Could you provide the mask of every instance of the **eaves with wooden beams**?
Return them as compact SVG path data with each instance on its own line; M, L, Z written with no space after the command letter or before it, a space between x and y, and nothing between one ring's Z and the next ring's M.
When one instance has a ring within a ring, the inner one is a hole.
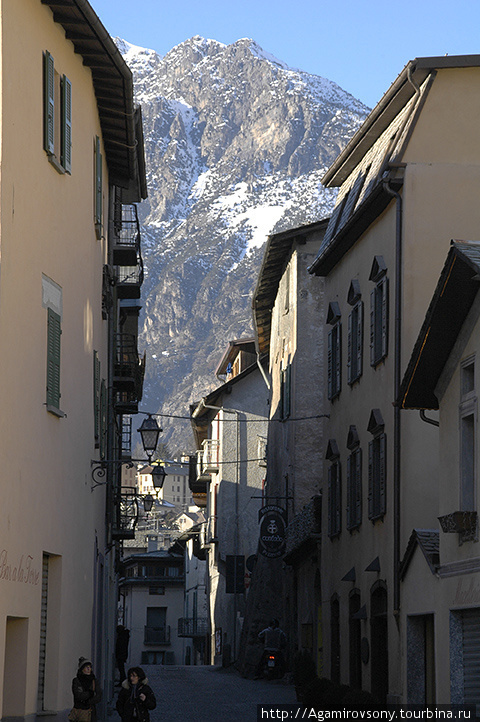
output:
M140 108L135 108L134 101L132 74L109 34L87 0L41 0L42 4L47 5L53 13L53 20L64 28L66 38L72 42L75 53L81 55L85 66L90 68L99 114L106 157L111 183L125 189L124 202L129 203L138 202L147 195L141 112Z

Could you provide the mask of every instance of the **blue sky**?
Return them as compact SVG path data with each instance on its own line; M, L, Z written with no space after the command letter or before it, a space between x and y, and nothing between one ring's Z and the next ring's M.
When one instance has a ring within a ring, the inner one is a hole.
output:
M289 65L330 79L372 108L408 61L416 57L435 55L480 54L480 0L404 0L400 3L388 3L382 0L243 0L235 2L223 0L89 0L111 35L120 37L136 45L153 49L163 56L176 45L196 34L228 44L244 37L253 38L264 49Z

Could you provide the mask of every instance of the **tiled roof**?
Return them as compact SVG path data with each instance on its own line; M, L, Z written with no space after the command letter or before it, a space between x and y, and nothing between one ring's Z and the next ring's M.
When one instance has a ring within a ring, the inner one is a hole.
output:
M439 405L435 391L442 372L460 331L475 300L479 289L480 263L480 242L452 241L450 250L415 345L400 388L399 397L396 402L401 408L416 409L438 409Z

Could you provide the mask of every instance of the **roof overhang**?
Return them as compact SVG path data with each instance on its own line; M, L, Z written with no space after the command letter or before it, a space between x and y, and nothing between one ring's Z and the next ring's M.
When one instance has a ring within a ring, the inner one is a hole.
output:
M480 287L480 242L467 242L453 241L449 253L410 359L400 390L396 405L404 409L439 409L439 403L435 392L439 379L455 344L461 329L474 302Z
M131 72L109 34L87 0L41 0L42 4L49 6L52 11L54 21L63 26L66 38L72 42L75 52L82 56L84 65L90 68L98 107L107 164L111 183L126 189L123 202L138 202L147 195L141 111L134 108L133 81Z
M266 245L264 255L252 301L253 319L259 353L268 355L270 342L271 324L271 316L283 272L288 261L294 244L304 244L307 240L307 236L314 232L325 232L329 219L327 218L316 222L291 229L269 236Z
M309 273L319 276L327 276L344 255L350 249L373 222L387 207L393 199L392 194L386 190L386 179L381 179L345 224L328 245L321 251L308 269ZM397 177L389 180L388 187L398 190L402 187L403 179L395 172Z
M395 117L416 92L416 87L420 86L429 75L437 70L448 68L480 67L480 55L464 55L458 56L422 57L409 61L344 149L327 171L321 182L327 187L333 187L342 185L364 156Z

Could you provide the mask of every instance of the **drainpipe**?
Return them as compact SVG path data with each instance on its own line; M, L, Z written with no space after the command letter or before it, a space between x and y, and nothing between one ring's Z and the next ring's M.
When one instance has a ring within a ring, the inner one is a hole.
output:
M395 341L394 358L394 398L398 399L401 381L402 302L403 288L403 246L402 242L403 224L403 200L399 192L390 187L390 179L383 180L383 186L386 192L396 199L396 233L395 256L395 326L394 337ZM401 477L401 439L400 408L395 404L394 409L394 561L394 588L393 592L394 614L398 621L400 606L400 578L399 574L400 558L400 529L401 507L400 489ZM408 81L414 88L416 99L412 106L412 113L416 106L421 94L420 88L413 78L412 68L409 66L407 73ZM396 137L400 138L410 117L409 113Z
M395 318L394 341L394 399L398 398L401 379L401 356L402 286L402 228L403 204L401 195L389 186L389 181L383 181L384 189L396 199L396 228L395 273ZM394 613L398 620L400 605L400 579L399 575L400 555L400 487L401 465L401 442L400 409L396 404L394 410L394 477L393 481L394 491L394 558L393 562L394 570L394 587L393 591Z
M420 419L426 423L439 427L440 425L439 421L437 420L432 419L426 416L425 411L424 409L420 410Z

